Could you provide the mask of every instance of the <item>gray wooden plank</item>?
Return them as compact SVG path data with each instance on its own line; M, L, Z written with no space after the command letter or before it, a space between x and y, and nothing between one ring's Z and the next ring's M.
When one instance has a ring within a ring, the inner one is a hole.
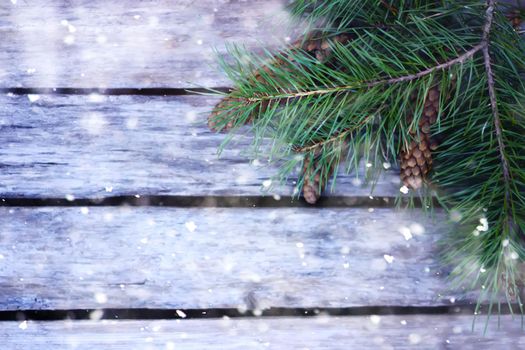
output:
M397 212L391 209L322 209L284 208L274 209L252 208L232 209L210 208L108 207L38 208L2 207L0 213L0 310L35 309L132 308L205 308L338 307L388 305L446 305L469 300L465 295L448 293L441 262L437 258L436 243L444 229L444 216L440 214L434 219L427 219L419 212Z
M176 195L195 196L218 195L263 195L263 183L277 173L277 167L268 167L263 159L254 164L246 154L239 154L251 144L251 135L241 136L227 148L220 160L216 151L226 135L209 132L205 121L217 98L198 96L147 97L143 96L59 96L47 95L35 96L1 95L0 100L0 137L2 144L0 151L0 197L57 197L64 198L105 197L119 195ZM365 196L371 195L371 189L353 175L340 174L334 195ZM399 180L397 174L390 173L381 178L374 191L375 196L393 196L399 193ZM284 186L276 186L266 194L291 195L294 189L293 178Z
M159 0L133 1L75 0L66 2L58 0L40 0L37 7L32 1L14 0L0 2L0 87L98 87L102 88L133 87L163 87L214 86L229 85L230 81L219 72L215 63L213 49L217 48L222 54L225 50L225 42L234 42L244 44L250 49L283 45L291 34L290 19L283 7L287 0L224 1L220 0ZM514 0L504 1L515 4Z
M251 48L284 44L286 37L290 35L288 14L283 9L284 0L225 1L221 0L156 0L136 1L74 0L65 2L60 0L40 0L37 7L32 1L14 0L0 2L0 86L5 87L56 87L113 88L215 86L226 86L231 83L217 69L214 48L224 54L226 42L236 42Z
M46 322L2 322L0 337L3 341L2 348L8 350L21 349L101 349L168 349L243 349L379 349L383 350L402 349L459 349L466 350L489 349L524 349L525 337L520 321L504 315L499 330L495 319L491 322L487 333L483 334L482 325L478 325L473 333L471 329L473 316L467 315L456 316L438 315L406 315L402 316L383 316L288 318L185 320L68 321Z

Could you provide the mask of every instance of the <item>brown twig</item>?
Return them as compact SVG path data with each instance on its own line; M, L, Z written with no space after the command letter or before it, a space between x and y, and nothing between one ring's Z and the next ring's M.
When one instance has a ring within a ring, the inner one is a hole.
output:
M483 32L483 41L485 44L482 50L483 51L484 63L487 76L487 82L490 101L494 122L496 136L498 144L498 148L502 166L503 175L505 182L505 194L506 202L510 203L510 194L508 186L511 181L511 178L508 161L505 154L505 145L503 141L501 121L499 117L499 113L496 96L495 85L489 49L489 38L492 24L495 5L496 0L487 0L487 17Z
M321 141L308 146L300 147L295 147L294 146L293 151L297 153L302 153L311 151L321 147L327 144L333 143L337 141L345 138L348 134L354 130L354 128L350 128L352 129L347 129L326 140Z

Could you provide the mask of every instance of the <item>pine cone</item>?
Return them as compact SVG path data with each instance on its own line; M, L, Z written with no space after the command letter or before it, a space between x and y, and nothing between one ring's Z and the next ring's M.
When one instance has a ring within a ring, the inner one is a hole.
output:
M432 139L430 131L431 126L436 122L439 111L440 92L439 85L434 85L429 91L425 99L423 113L418 124L419 142L411 141L407 148L401 151L400 157L401 171L400 176L405 186L416 190L421 187L427 175L430 171L432 167L432 151L437 149L438 143ZM409 132L413 138L417 139L417 133L414 129ZM407 118L408 123L412 122L413 114L409 114ZM415 105L415 95L413 101Z
M328 38L324 37L322 33L318 32L314 32L308 36L308 39L304 41L299 41L294 44L294 47L300 48L309 53L316 58L320 62L324 63L331 57L332 51L330 47L332 42L337 42L341 44L347 43L352 37L348 34L339 34Z
M311 32L306 39L300 39L291 45L292 51L300 50L301 49L309 53L320 61L325 62L331 56L330 42L338 42L344 44L350 40L349 34L341 34L333 36L329 38L323 37L322 32ZM221 110L227 109L229 104L233 101L240 101L236 98L226 97L218 103L208 118L208 126L211 130L216 132L221 131L227 131L231 129L235 123L235 120L231 120L226 123L219 129L217 127L225 116L221 112ZM290 63L287 61L293 61L293 57L284 53L283 57L277 56L267 65L257 70L253 74L254 78L260 82L264 82L263 70L266 74L272 74L270 66L276 67ZM266 109L269 102L263 102L261 108L257 113ZM245 122L248 123L253 122L254 114Z
M217 104L208 118L208 125L209 129L216 132L229 130L232 128L236 121L235 119L231 119L231 117L221 112L226 109L228 109L233 103L241 101L237 98L225 97ZM252 121L252 117L250 117L247 123ZM230 118L229 121L225 119Z
M320 174L318 170L318 162L314 157L313 161L313 165L311 158L306 155L303 164L303 175L304 181L302 191L303 189L303 196L306 202L310 204L315 204L320 197L321 193L320 182L321 178Z
M332 150L338 149L331 157L335 157L327 162L330 164L328 169L322 167L318 159L319 155L318 151L307 151L304 155L302 172L301 176L303 179L303 196L306 202L310 204L315 204L320 197L328 180L332 175L338 162L334 160L346 157L348 150L348 144L346 140L342 139L337 142L331 143ZM296 152L303 152L299 148Z

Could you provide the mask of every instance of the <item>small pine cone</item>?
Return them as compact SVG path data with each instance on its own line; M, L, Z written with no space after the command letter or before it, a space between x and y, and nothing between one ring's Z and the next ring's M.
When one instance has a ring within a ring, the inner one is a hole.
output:
M217 104L208 118L208 126L210 130L217 132L224 132L230 130L234 125L236 121L233 118L227 121L226 120L228 117L223 111L231 107L231 104L240 100L237 98L227 97L224 98ZM250 118L247 122L251 122L252 118Z
M411 141L409 145L400 154L401 171L400 176L403 184L409 188L416 190L422 187L423 183L432 167L432 151L437 149L437 142L432 139L430 129L432 125L436 122L439 112L440 90L438 84L430 89L425 99L423 112L418 123L419 142ZM411 137L417 137L417 132L414 130L410 131ZM411 113L407 118L410 123L414 117ZM415 105L415 95L413 98Z
M313 32L307 36L307 40L303 39L297 41L291 45L292 50L302 49L316 57L319 61L324 62L331 55L330 42L338 42L344 44L350 40L349 34L341 34L328 38L322 38L322 33L318 32ZM226 132L232 128L236 121L232 119L225 123L222 119L227 117L221 111L228 108L230 103L236 101L240 101L236 98L226 97L218 103L208 118L208 126L210 130L217 132ZM273 66L277 67L289 63L283 58L277 55L271 62L259 69L253 72L253 76L259 83L264 83L264 77L263 72L268 75L272 74L270 67ZM249 118L246 123L252 122L256 114L265 110L268 106L268 102L263 102L260 109ZM285 58L292 61L293 57L285 54ZM221 124L221 128L217 126Z
M312 166L311 164L312 160L308 157L305 157L303 164L303 175L304 180L303 187L303 196L306 202L310 204L315 204L320 197L320 175L318 171L314 174L317 169L317 162L314 158Z
M331 55L332 52L330 46L331 43L336 42L343 44L347 43L351 38L349 34L339 34L328 38L324 37L322 32L315 31L309 34L304 38L297 40L290 46L292 53L298 50L303 50L319 60L321 62L326 62ZM285 52L281 55L285 57L276 56L269 64L254 72L255 79L260 82L264 82L264 77L261 72L263 71L270 76L272 73L269 67L272 66L277 67L294 62L294 57Z
M341 44L344 44L351 40L351 36L348 34L340 34L327 38L323 38L321 33L315 32L309 35L309 39L304 42L300 42L294 46L300 47L304 50L309 53L313 56L319 61L325 63L332 53L332 51L330 47L332 42L337 42Z

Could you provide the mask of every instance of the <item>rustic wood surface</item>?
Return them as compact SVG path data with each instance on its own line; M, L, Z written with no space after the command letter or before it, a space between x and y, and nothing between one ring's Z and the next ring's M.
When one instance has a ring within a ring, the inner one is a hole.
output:
M466 304L475 300L471 295L449 291L435 245L449 227L441 211L433 221L418 212L397 212L392 209L239 208L79 207L2 207L0 217L0 311L32 309L43 310L94 308L215 308L262 309L270 307L431 306ZM123 195L224 196L261 196L261 186L277 170L254 164L239 150L249 145L249 137L241 137L217 160L216 149L225 136L209 133L204 121L217 98L198 96L64 96L7 94L0 97L0 197L79 199ZM13 0L0 3L0 88L177 88L227 86L232 83L217 70L213 48L224 54L226 42L244 43L249 49L283 46L293 35L281 0L200 0L156 1L48 0L37 2ZM120 349L258 349L345 349L352 348L405 349L470 349L487 348L522 349L525 345L520 321L504 315L500 331L492 321L486 334L470 332L472 316L444 315L368 316L364 317L260 318L203 320L0 322L1 349L103 348ZM349 197L368 196L371 189L353 176L340 175L335 195ZM390 197L399 193L399 181L394 171L381 178L373 195ZM267 194L290 195L294 185L292 180ZM95 311L93 320L103 314Z
M58 0L40 0L36 6L34 1L12 0L0 2L0 87L146 88L151 87L227 86L232 83L217 69L215 50L224 54L226 43L244 44L248 49L285 46L296 29L284 8L288 0L253 0L247 1L225 0L156 0L136 1L74 0L65 2ZM515 0L499 1L515 4Z
M461 295L455 294L451 300L437 256L435 243L443 229L443 214L429 220L417 212L396 212L391 209L315 209L293 208L259 209L124 207L28 208L0 208L0 310L30 309L123 308L197 308L339 307L387 305L450 305L461 302Z
M215 49L224 54L226 42L243 44L250 49L266 46L284 45L290 32L288 15L283 8L284 0L252 0L248 1L214 0L159 0L135 1L75 0L66 2L59 0L42 0L38 2L20 0L0 2L0 87L38 87L129 88L162 87L222 86L231 84L217 68Z
M124 350L175 349L287 349L375 349L382 350L405 349L459 349L463 350L496 349L516 350L525 348L525 338L518 319L503 315L501 322L501 329L497 330L497 321L492 319L487 333L483 334L483 319L479 320L474 332L472 332L472 316L423 315L373 316L363 317L330 317L286 318L185 320L67 321L43 322L2 322L0 329L1 344L11 349L90 349L120 349ZM94 319L101 313L93 312Z
M218 195L291 195L294 189L293 178L284 186L275 185L265 193L263 183L278 173L276 165L270 168L262 158L257 164L252 162L250 156L242 153L252 142L251 135L241 136L228 146L219 160L217 150L226 135L209 132L206 123L206 118L217 98L198 96L153 97L149 96L90 96L52 95L28 96L0 95L0 137L2 144L0 151L0 197L58 197L62 198L107 197L118 195L170 195L195 196ZM334 194L340 196L369 196L372 189L354 175L344 175L343 170L337 180ZM399 192L399 177L394 171L380 179L373 193L376 196L396 196Z

